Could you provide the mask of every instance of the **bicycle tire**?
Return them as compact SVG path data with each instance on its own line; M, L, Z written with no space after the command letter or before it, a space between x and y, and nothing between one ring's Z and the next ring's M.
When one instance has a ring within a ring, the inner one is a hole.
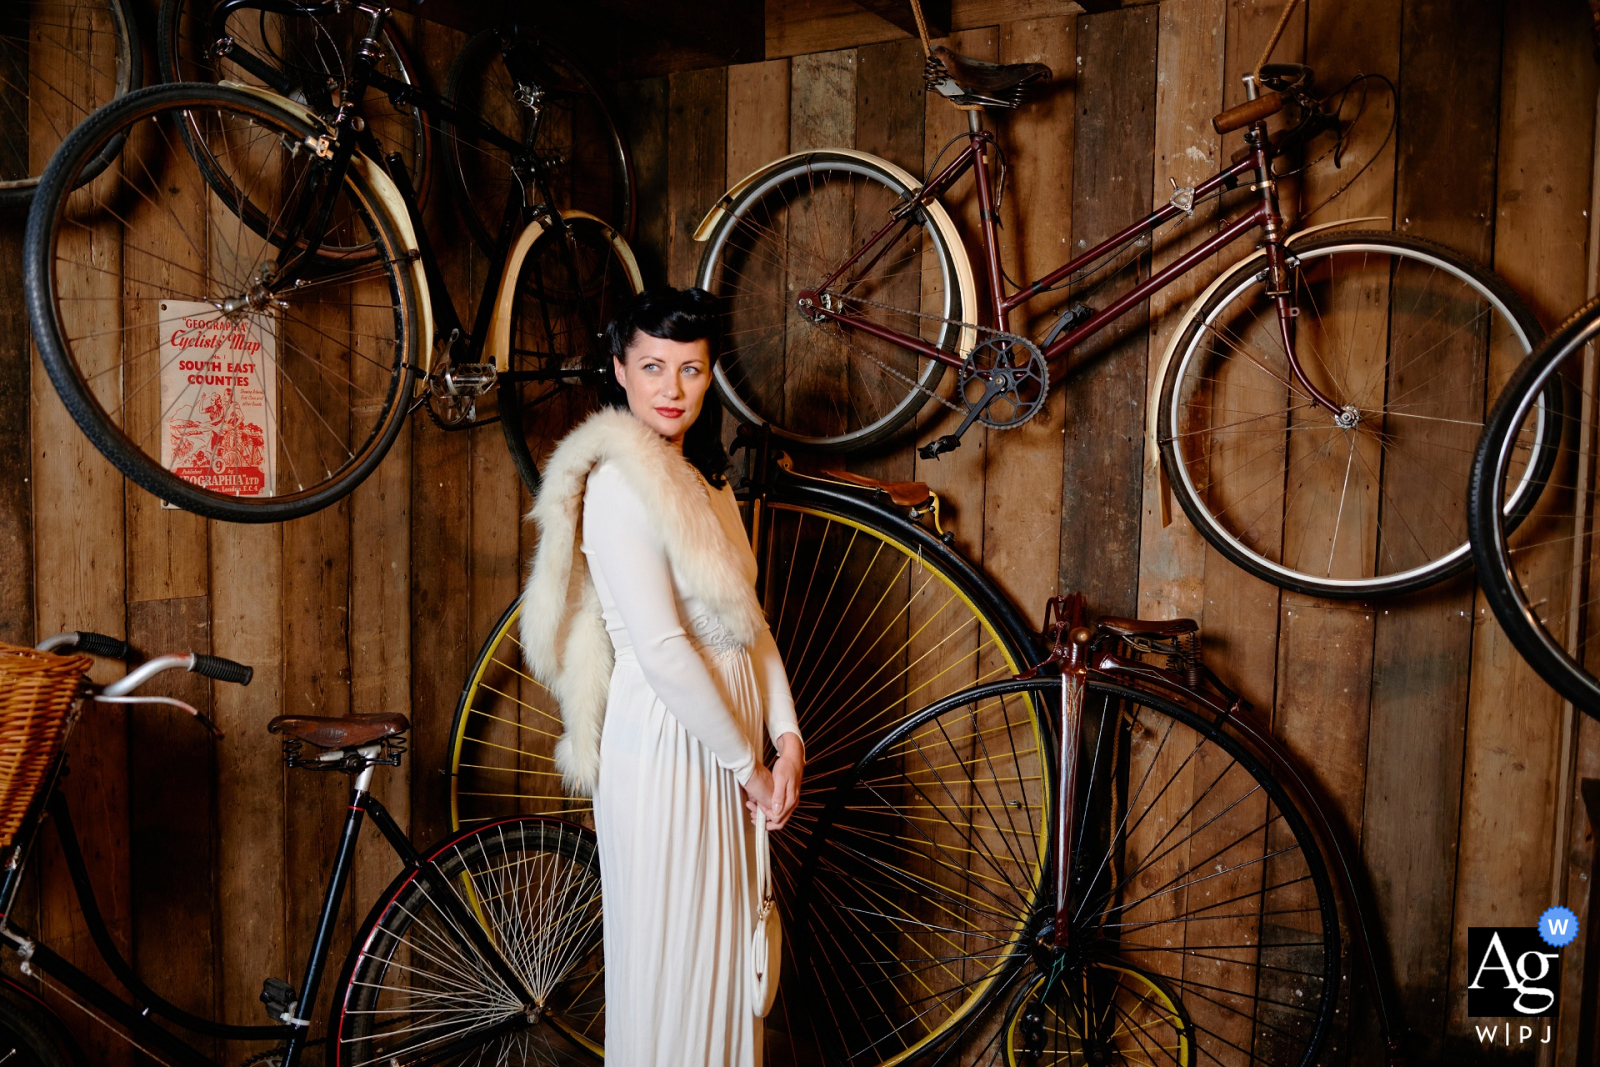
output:
M718 208L723 213L709 231L696 282L725 301L724 344L713 378L726 405L744 423L769 426L776 437L798 448L825 453L854 451L887 441L912 422L937 390L946 366L865 334L814 320L797 305L798 294L819 280L921 188L919 183L894 166L862 153L824 150L782 159L730 191ZM965 356L974 344L978 309L959 233L941 206L934 204L909 217L910 224L871 256L840 300L855 301L857 314L922 339L953 355ZM784 268L795 261L809 265L807 273ZM790 238L795 231L818 247Z
M1600 717L1600 681L1594 672L1594 627L1589 618L1593 599L1588 587L1574 585L1574 574L1583 575L1589 550L1594 499L1593 474L1581 469L1586 453L1592 473L1594 384L1585 382L1582 363L1600 328L1600 300L1593 300L1570 317L1514 373L1489 416L1474 460L1470 489L1471 540L1480 586L1505 635L1530 666L1560 695L1589 716ZM1546 484L1534 515L1518 526L1519 516L1507 513L1505 484L1531 461L1529 420L1538 421L1538 400L1547 400L1552 392L1571 394L1556 411L1555 439L1568 441L1573 463L1562 463L1554 483ZM1585 428L1589 436L1587 450L1581 444Z
M345 965L330 1025L336 1066L357 1067L421 1054L431 1063L462 1065L523 1053L519 1062L563 1063L595 1063L603 1046L603 968L599 862L592 832L556 819L520 818L501 821L455 836L431 850L422 869L402 872L373 907ZM434 866L461 906L472 913L532 999L505 983L440 901L444 888L428 879Z
M574 212L548 222L511 279L506 349L509 374L501 374L497 391L501 431L520 479L531 494L538 494L540 464L562 434L599 406L592 373L605 368L610 357L603 340L603 327L619 313L621 301L644 289L638 266L621 235L597 218ZM520 373L551 374L566 370L575 372L574 378L520 380L512 376Z
M226 158L262 184L240 194L242 204L300 188L298 181L282 182L278 165L302 175L315 163L297 147L317 129L304 115L247 91L198 84L144 88L105 107L78 128L52 160L31 210L24 248L25 296L40 357L62 402L91 442L129 479L164 500L210 518L271 523L320 510L352 491L379 463L403 426L419 342L418 299L406 243L367 171L352 166L337 194L343 222L369 235L380 255L359 263L316 260L297 284L270 287L276 257L301 239L285 230L260 238L222 203L170 189L203 189L207 180L183 167L194 160L180 144L203 115L224 133L247 128ZM199 315L198 333L215 353L238 339L268 354L232 370L219 358L205 374L159 386L162 368L184 354L164 355L165 315ZM168 469L162 452L197 479L221 446L246 449L258 466L238 471L239 486L264 495L234 495L232 478L204 487ZM77 174L107 140L131 134L119 171L77 188ZM116 241L121 255L107 262L78 252L92 240ZM251 422L234 389L257 389L260 422ZM236 311L220 309L215 287L235 294ZM181 401L202 417L168 422ZM212 339L204 329L226 322ZM238 376L257 373L254 385Z
M520 142L545 159L559 210L586 212L606 222L626 240L632 240L637 214L637 191L630 148L595 80L569 50L549 35L519 25L512 31L491 27L468 40L450 68L445 96L456 106ZM447 119L443 121L448 172L470 232L485 254L492 254L500 224L499 207L512 192L512 165L501 151L460 133ZM507 49L523 49L519 57L540 75L546 113L535 128L515 94L517 88L504 59ZM505 32L515 33L515 40L506 41Z
M1432 585L1470 566L1466 505L1471 453L1491 399L1489 381L1521 360L1541 337L1537 322L1504 281L1446 247L1402 234L1344 230L1291 244L1291 278L1298 315L1293 321L1304 371L1342 406L1341 422L1317 404L1289 370L1261 255L1227 272L1185 315L1161 389L1158 441L1168 483L1195 528L1225 557L1258 578L1298 593L1344 599L1397 595ZM1513 504L1524 511L1540 491L1535 470ZM1550 441L1539 466L1553 462L1555 442Z
M277 62L281 74L299 86L291 95L304 100L311 99L303 84L312 74L343 81L359 36L365 29L365 17L352 9L315 16L274 16L244 9L228 25L235 46ZM209 58L210 15L216 0L163 0L158 14L157 41L158 71L163 82L242 83L280 91L225 57ZM367 91L359 112L382 150L380 158L397 151L403 159L419 210L427 203L432 181L432 128L425 113L416 104L398 108L386 95ZM416 85L418 69L390 19L382 28L379 70L402 82ZM295 25L315 27L312 40L288 41L281 21L286 17Z
M31 159L48 160L76 126L99 107L140 88L142 77L142 46L129 0L33 0L8 6L0 15L0 84L20 89L20 103L11 103L11 121L0 120L0 208L29 204L38 186L44 165L34 166ZM89 181L103 171L121 150L121 142L110 142L83 168L81 181ZM58 66L63 77L45 82L50 68ZM37 116L46 127L34 132L30 117ZM59 57L50 55L50 44L59 43ZM34 99L33 85L48 90ZM46 28L59 29L61 34L43 32ZM59 16L61 24L43 20ZM109 49L95 44L102 37Z
M1097 961L1074 972L1078 981L1072 989L1061 983L1061 976L1041 972L1033 983L1023 985L1014 998L1002 1028L1008 1067L1052 1067L1104 1060L1191 1067L1198 1063L1192 1024L1182 1003L1163 980L1125 964Z
M813 834L799 881L795 937L809 1016L820 1020L818 1037L830 1063L895 1065L950 1047L970 1032L1017 968L1031 962L1046 973L1069 973L1097 963L1126 966L1156 977L1181 1002L1197 1051L1219 1062L1307 1066L1314 1062L1337 1008L1341 961L1337 903L1325 861L1304 816L1261 759L1211 718L1158 694L1091 676L1084 699L1078 829L1073 844L1071 939L1066 950L1054 948L1055 873L1048 860L1057 834L1051 746L1030 748L1019 739L1051 737L1048 722L1059 718L1061 679L1008 680L974 687L923 708L879 741L835 791Z
M15 1067L87 1067L87 1058L71 1032L51 1007L24 986L8 978L0 978L0 1061Z

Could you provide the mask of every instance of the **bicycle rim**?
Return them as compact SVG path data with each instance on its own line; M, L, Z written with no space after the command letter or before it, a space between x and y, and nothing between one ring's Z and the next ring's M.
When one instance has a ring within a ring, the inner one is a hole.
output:
M455 106L525 146L540 160L543 180L561 211L580 211L604 220L627 240L631 239L637 209L631 155L603 95L581 64L553 39L519 28L508 46L499 28L484 31L467 42L451 68L446 94ZM500 225L500 209L509 195L520 195L520 183L514 188L513 161L504 150L466 135L447 121L443 125L449 175L462 199L464 218L481 248L487 253L493 248ZM508 53L533 83L520 86L507 65ZM530 107L524 88L539 90L538 111Z
M593 1063L603 1046L603 964L599 866L592 833L558 820L521 819L499 822L453 839L432 853L445 885L431 884L421 871L403 875L374 909L350 962L334 1026L337 1063L344 1067L367 1067L421 1058L448 1066L505 1061L532 1064ZM473 945L451 905L472 915L531 998L509 986Z
M1293 377L1260 262L1245 265L1224 282L1183 335L1163 387L1160 445L1174 493L1197 528L1229 559L1267 581L1300 592L1336 598L1395 594L1429 585L1469 565L1466 495L1472 453L1493 395L1492 383L1523 358L1538 333L1532 319L1503 285L1439 246L1393 235L1335 235L1294 247L1290 284L1299 315L1293 320L1297 349L1305 375L1356 419L1346 428ZM1538 489L1530 480L1512 504L1523 506Z
M138 37L124 0L29 0L0 7L0 84L5 103L0 108L0 206L25 204L32 196L48 159L74 128L94 110L140 86L141 58ZM121 148L120 142L109 142L83 169L84 181L100 173Z
M292 87L288 95L322 113L322 98L331 106L327 81L342 83L351 78L356 46L367 27L368 17L349 7L339 12L329 10L314 16L288 16L247 8L233 13L224 28L235 52L247 52L268 64ZM211 19L216 0L163 0L158 25L158 61L164 82L238 83L281 91L225 55L211 58ZM433 141L427 115L415 105L397 107L383 92L367 91L360 104L360 115L379 146L379 159L397 152L406 167L419 207L427 202L433 167L429 161ZM390 21L380 35L376 72L410 85L416 82L416 68Z
M914 417L936 388L945 366L876 337L807 315L797 303L800 292L812 289L887 224L913 190L869 160L816 153L777 168L740 193L713 234L701 264L699 284L724 299L726 306L722 353L714 375L721 395L741 421L770 426L778 436L810 450L839 451L863 447L889 437ZM939 227L933 211L923 210L909 216L828 289L827 301L862 318L920 339L954 355L968 341L962 320L969 314L950 236Z
M1031 954L1048 971L1072 976L1096 965L1130 968L1159 982L1181 1006L1199 1055L1223 1064L1308 1064L1314 1059L1333 1012L1339 976L1337 913L1325 866L1302 818L1262 765L1237 743L1185 708L1124 687L1092 682L1086 695L1067 948L1054 948L1054 871L1030 881L1051 840L1050 773L1032 746L1004 743L1037 707L1059 716L1059 680L987 685L936 703L896 730L860 762L824 817L802 879L802 926L817 974L807 987L841 1040L833 1049L839 1063L901 1063L970 1026L1008 968Z
M380 461L404 422L406 374L416 347L415 295L404 250L377 196L354 166L336 195L333 226L377 251L361 261L312 258L295 281L274 274L305 242L290 220L315 174L314 156L302 148L310 128L295 115L241 92L195 86L157 86L129 95L82 126L56 156L30 218L27 246L29 309L41 355L61 398L91 441L131 479L163 499L208 516L243 521L277 521L324 507L354 487ZM109 139L128 139L117 166L77 189L77 173ZM195 132L208 136L207 165L226 168L231 200L205 179L184 141ZM242 204L271 222L259 228L244 221Z
M1007 1063L1012 1067L1047 1067L1095 1063L1146 1065L1150 1067L1191 1067L1198 1062L1191 1023L1180 1001L1160 979L1118 962L1096 961L1037 975L1016 997L1005 1025Z
M498 396L502 430L517 471L531 494L538 491L540 465L562 436L599 405L592 372L606 368L610 357L600 331L618 314L624 301L643 289L638 267L625 242L612 228L594 218L575 214L564 217L565 233L556 222L535 240L520 266L511 291L507 329L507 373L501 375Z
M1592 345L1600 320L1593 303L1569 320L1513 377L1488 424L1474 466L1472 493L1473 545L1481 586L1505 633L1532 667L1560 694L1591 716L1600 716L1600 686L1595 667L1600 636L1592 586L1596 492L1595 437L1596 366ZM1543 493L1521 524L1514 527L1505 502L1538 463L1540 440L1547 432L1566 446L1543 482Z

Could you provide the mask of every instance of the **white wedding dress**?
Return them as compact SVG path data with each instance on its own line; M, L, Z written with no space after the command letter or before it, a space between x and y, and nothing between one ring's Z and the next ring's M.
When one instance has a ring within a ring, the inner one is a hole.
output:
M607 1067L760 1067L763 1029L752 1011L747 961L756 897L752 828L740 788L764 754L763 726L772 740L798 730L788 683L775 642L764 625L753 649L742 648L701 603L678 593L653 519L615 464L601 463L589 474L584 499L581 542L616 655L606 711L594 808L603 891L606 1014L605 1049ZM725 534L754 583L756 567L731 490L702 486Z

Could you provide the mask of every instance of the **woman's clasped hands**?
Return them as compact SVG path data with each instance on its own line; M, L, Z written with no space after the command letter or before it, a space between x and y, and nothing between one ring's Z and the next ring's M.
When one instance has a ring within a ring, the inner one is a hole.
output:
M803 748L796 734L786 733L778 740L779 756L770 769L759 762L750 777L744 784L745 804L753 821L758 809L766 812L768 830L779 830L783 828L797 806L804 765Z

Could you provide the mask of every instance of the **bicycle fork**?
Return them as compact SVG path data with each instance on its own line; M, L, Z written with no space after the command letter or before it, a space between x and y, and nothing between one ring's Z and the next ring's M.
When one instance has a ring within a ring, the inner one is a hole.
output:
M1095 632L1088 626L1085 599L1081 593L1064 597L1062 611L1067 627L1066 657L1061 669L1061 713L1058 811L1056 822L1055 916L1052 937L1054 947L1060 952L1070 948L1072 920L1070 912L1071 873L1074 865L1073 829L1076 824L1079 762L1088 669L1088 646Z

